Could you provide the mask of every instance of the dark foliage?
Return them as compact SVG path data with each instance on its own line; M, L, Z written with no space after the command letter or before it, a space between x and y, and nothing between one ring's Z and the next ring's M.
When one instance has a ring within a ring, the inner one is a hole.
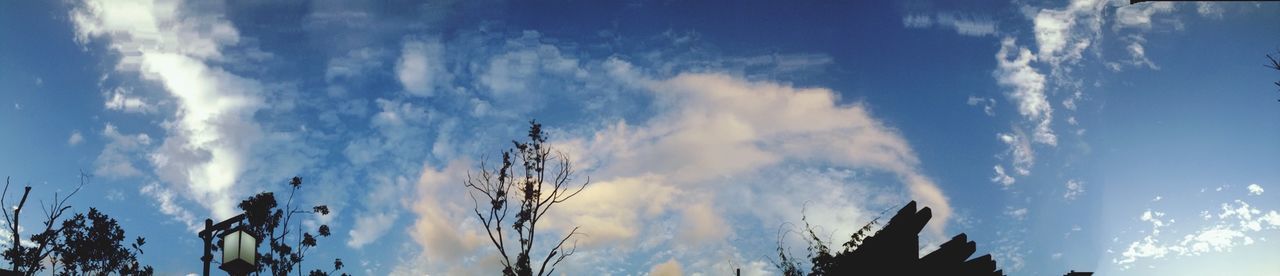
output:
M294 197L301 188L303 183L301 177L294 177L289 181L290 193L281 209L273 192L265 192L254 195L241 202L239 206L245 213L248 224L244 230L257 238L258 245L266 243L268 250L257 254L257 269L258 273L268 272L272 275L287 275L296 269L300 275L303 270L302 264L307 252L317 245L317 234L322 238L330 235L330 228L326 225L320 225L314 233L302 230L301 223L293 222L299 218L293 215L328 215L330 211L326 205L318 205L305 209L294 201ZM309 273L312 275L328 275L341 269L341 259L335 261L335 269L327 273L317 269Z
M576 187L572 182L573 171L569 158L562 153L553 151L544 144L547 139L538 123L531 121L527 142L512 141L514 148L502 152L502 165L498 168L485 168L483 164L479 175L469 175L464 185L472 190L470 194L476 204L475 213L485 228L492 243L501 255L500 263L504 266L503 275L527 276L532 275L551 275L557 264L574 253L575 246L565 249L566 242L578 233L576 226L548 251L535 272L530 254L534 246L538 222L554 205L564 202L581 192L589 183L589 179ZM513 215L509 228L516 233L517 244L509 244L507 240L512 233L503 231L508 224L506 220ZM519 246L514 249L507 246ZM515 253L515 259L510 258Z
M88 215L77 214L62 223L62 239L55 252L58 262L62 268L56 275L96 275L112 273L123 275L150 275L154 272L151 266L141 266L136 257L144 252L140 249L145 243L145 238L137 237L132 244L126 246L123 242L126 237L125 233L116 220L100 212L95 208L90 208Z
M309 274L311 276L322 276L337 275L346 276L350 275L346 273L336 274L339 271L344 267L344 264L340 258L339 259L335 259L334 264L334 270L326 272L319 269L312 270Z

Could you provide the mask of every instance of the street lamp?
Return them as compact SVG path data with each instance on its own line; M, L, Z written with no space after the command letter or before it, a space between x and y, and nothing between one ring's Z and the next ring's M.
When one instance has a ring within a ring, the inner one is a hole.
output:
M204 254L201 258L203 265L203 275L208 276L210 264L213 259L212 250L212 241L215 236L222 237L223 263L219 268L233 275L246 275L256 269L256 238L246 232L243 225L232 228L233 224L240 223L247 217L243 213L216 224L210 219L206 219L204 230L198 232L198 236L204 241Z
M238 227L231 232L224 235L222 245L223 252L222 265L218 267L232 275L246 275L254 270L256 266L255 258L256 252L256 240L253 236L244 231L242 227Z

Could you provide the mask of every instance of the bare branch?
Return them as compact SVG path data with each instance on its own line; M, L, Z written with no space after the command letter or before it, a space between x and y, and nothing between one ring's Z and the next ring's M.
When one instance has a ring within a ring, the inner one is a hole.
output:
M538 275L545 275L549 275L551 271L547 271L547 274L544 274L543 271L547 268L547 264L550 262L552 257L556 256L558 252L562 252L561 248L564 244L567 241L576 234L579 227L575 226L557 245L553 247L545 258L541 267L539 271ZM554 270L555 264L557 264L561 261L566 257L573 254L576 250L576 240L574 247L565 253L561 254L552 265L552 270Z
M539 124L531 121L527 142L512 141L512 149L502 151L502 166L487 167L482 161L479 173L469 173L463 183L474 203L473 212L485 228L490 240L502 255L503 275L534 275L531 253L538 238L538 223L553 206L575 196L583 190L589 181L582 183L582 187L571 188L573 168L566 154L551 149L545 145L546 139ZM578 234L575 229L564 237L542 257L542 263L538 265L537 275L545 275L566 257L572 254L573 250L564 248L565 244ZM506 239L515 239L520 250L507 251ZM483 212L480 202L483 198L489 200ZM514 234L501 232L504 227L510 227ZM508 214L516 217L510 222L505 221Z

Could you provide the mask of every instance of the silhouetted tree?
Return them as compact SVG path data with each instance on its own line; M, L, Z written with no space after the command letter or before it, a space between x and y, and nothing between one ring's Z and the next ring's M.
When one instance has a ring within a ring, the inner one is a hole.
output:
M576 251L576 244L566 250L564 246L568 240L578 234L576 226L547 252L535 274L531 260L531 252L535 243L538 222L553 206L571 198L583 190L589 184L589 179L574 189L572 176L574 172L569 159L565 154L551 149L545 145L546 138L539 124L531 120L527 142L512 141L514 148L502 151L502 165L498 168L485 168L482 162L479 175L468 174L465 186L472 189L469 193L476 204L475 213L485 228L492 243L501 255L500 261L504 268L502 273L509 276L550 275L558 264ZM509 233L503 233L509 215L514 217L509 226L516 234L517 244L508 244ZM508 245L517 245L519 248L509 248ZM515 253L515 259L510 258Z
M1280 60L1277 60L1277 58L1272 56L1273 55L1269 54L1267 55L1266 55L1270 62L1270 64L1264 66L1280 71ZM1277 81L1273 83L1278 87L1280 87L1280 81ZM1280 99L1276 100L1280 102Z
M124 231L119 225L116 220L100 212L95 208L90 208L88 215L78 213L62 223L61 240L54 253L57 263L62 266L62 271L54 270L57 275L104 275L110 273L115 273L121 275L152 275L154 271L151 266L141 266L136 257L144 252L141 248L145 243L144 237L138 237L127 247L122 243L126 236Z
M340 258L334 260L334 269L328 272L318 269L313 270L308 274L311 276L325 276L334 275L344 267L344 264ZM350 274L345 273L341 273L340 276L347 276Z
M997 270L996 263L990 254L971 259L968 258L976 251L976 243L967 240L966 234L959 234L932 252L920 258L918 249L918 234L931 217L931 210L927 207L917 210L913 200L900 210L879 230L871 232L878 218L864 226L851 236L850 241L843 244L843 250L833 253L827 244L820 239L804 218L811 266L808 275L1003 275L1002 270ZM787 254L780 238L778 247L779 261L774 264L786 276L806 275L795 258Z
M296 215L328 215L330 211L326 205L318 205L303 210L303 205L294 203L294 197L303 185L301 177L294 177L289 181L290 193L282 209L280 208L273 192L265 192L254 195L241 202L238 207L244 211L249 224L245 230L256 237L259 244L266 243L269 250L257 253L257 272L268 271L273 275L287 275L296 269L301 276L303 272L302 263L308 250L317 246L317 236L326 237L330 235L330 228L326 225L317 226L315 234L303 230L300 223L293 223ZM339 259L334 265L338 268L342 267ZM319 272L327 276L327 272L316 270L312 274Z
M44 270L43 260L53 254L57 243L57 239L61 229L56 221L72 206L66 205L67 201L87 183L89 177L82 173L80 177L80 184L66 196L61 197L55 192L53 200L49 206L41 206L44 211L43 229L31 235L28 239L35 246L24 246L20 241L22 240L19 230L21 215L31 190L30 186L25 186L21 199L17 205L13 207L12 214L4 201L7 197L7 193L9 186L9 180L7 177L4 189L0 194L0 205L7 206L2 210L5 220L9 227L10 236L13 244L2 253L3 257L11 262L11 270L27 275L31 275Z
M33 275L46 269L45 262L49 262L50 273L54 275L102 275L113 273L124 275L152 275L153 269L149 266L143 266L137 261L137 256L143 253L141 248L145 243L144 237L136 237L135 241L127 246L122 243L127 236L116 220L94 208L90 208L88 215L80 213L75 214L69 219L58 223L58 219L72 207L66 202L88 183L89 176L81 173L79 185L64 197L55 192L53 199L47 206L41 206L44 212L43 229L30 236L27 240L33 245L29 246L23 245L18 231L21 214L32 187L25 187L20 201L13 209L12 216L6 207L3 212L13 244L3 252L4 258L10 260L13 271L26 275ZM4 202L10 183L6 178L6 184L0 196L0 205L9 206ZM63 270L59 271L59 265Z

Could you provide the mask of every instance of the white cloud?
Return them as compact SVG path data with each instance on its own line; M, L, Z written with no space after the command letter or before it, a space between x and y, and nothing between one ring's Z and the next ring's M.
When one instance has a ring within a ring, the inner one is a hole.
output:
M143 80L160 84L176 102L174 113L161 125L167 133L160 147L148 154L157 177L177 192L192 199L212 211L216 219L232 216L236 196L234 187L248 167L252 148L263 136L261 128L253 119L254 114L265 106L262 86L255 80L245 78L224 70L220 66L236 61L225 50L235 50L240 41L240 34L224 15L208 12L222 10L219 3L185 3L173 1L112 1L89 0L76 4L70 13L70 20L74 23L77 41L86 45L93 39L103 39L108 48L121 55L115 70L121 73L137 73ZM131 100L122 93L112 95L107 104L109 108L123 110L142 110L149 105L140 100ZM260 56L264 54L251 48L245 56Z
M750 68L764 72L768 75L778 75L816 70L819 70L834 63L834 58L828 54L816 53L802 53L796 54L773 53L761 55L744 57L727 57L717 61L725 67L737 67Z
M421 175L416 184L416 197L411 206L412 211L417 215L412 227L408 231L413 240L423 248L422 254L414 262L416 266L442 268L460 266L459 262L473 255L484 246L490 246L488 238L484 234L479 221L473 217L471 202L458 196L466 193L461 184L470 169L470 162L461 160L451 162L445 167L438 169L426 164ZM424 275L432 271L422 271L414 275Z
M239 43L239 33L229 22L217 15L201 14L195 10L176 1L104 1L90 0L79 4L71 13L71 20L76 26L76 39L82 43L97 37L108 37L113 40L109 47L127 56L123 58L121 67L136 66L147 52L162 52L188 56L197 59L206 59L219 60L223 58L221 48ZM127 70L131 68L119 68Z
M1205 214L1201 217L1211 223L1179 238L1165 239L1164 233L1177 230L1167 230L1175 224L1173 219L1164 219L1165 213L1147 210L1138 219L1151 224L1151 230L1137 241L1129 243L1121 253L1111 261L1125 269L1130 268L1139 261L1145 259L1155 260L1173 256L1181 257L1199 255L1216 252L1230 252L1234 247L1252 245L1255 239L1249 236L1254 232L1280 230L1280 213L1275 210L1263 211L1253 207L1241 200L1236 200L1232 203L1223 203L1216 217Z
M903 204L904 198L892 194L904 192L934 210L927 236L943 234L952 209L942 191L919 171L916 155L899 133L873 118L862 103L840 103L835 92L821 88L799 88L771 82L752 81L721 74L683 74L670 78L655 79L633 70L614 70L615 78L654 98L656 114L640 124L609 119L602 129L567 133L551 142L570 156L581 178L590 175L593 183L582 194L553 210L540 233L560 236L572 226L583 226L579 244L579 263L584 270L624 260L627 253L669 248L676 254L684 273L710 272L709 268L724 260L716 252L736 252L735 233L724 225L743 217L753 217L767 227L798 220L807 201L812 201L807 213L813 223L840 230L835 235L850 234L874 215L868 208ZM417 197L411 205L417 217L410 234L424 249L419 262L438 269L469 263L492 250L471 211L471 201L455 196L464 192L459 184L473 163L460 158L440 169L428 163L417 186ZM883 173L905 186L900 192L878 185L859 183L863 170ZM631 68L625 62L613 59L613 69ZM670 259L665 255L651 262L659 263ZM675 210L671 206L692 206Z
M670 259L667 261L656 265L651 268L648 275L653 276L677 276L684 275L681 264L674 259Z
M633 160L609 164L601 169L608 174L633 174L648 171L670 171L675 181L698 181L773 164L788 159L824 161L843 166L876 168L897 174L915 198L934 209L935 219L934 230L941 230L950 215L950 206L935 185L916 170L915 166L918 161L906 141L877 121L860 104L838 105L833 91L817 88L798 89L766 82L748 82L722 75L708 74L683 74L672 79L657 81L650 86L660 102L675 105L672 115L662 116L633 131L620 124L613 130L597 133L596 142L608 142L613 160ZM599 135L617 135L620 141L610 141Z
M67 144L73 146L75 146L80 144L84 141L84 137L83 136L80 132L79 130L73 130L71 134L68 139Z
M123 192L117 189L112 189L108 191L107 192L104 197L105 198L110 201L120 202L121 201L125 200L125 196Z
M1068 200L1075 200L1079 195L1083 194L1085 190L1082 182L1074 179L1066 181L1066 191L1063 195L1064 198Z
M976 16L944 12L932 16L925 14L911 14L903 17L903 23L906 28L928 28L936 26L942 28L949 28L955 30L958 34L970 36L984 36L996 34L996 22L993 20Z
M1167 2L1152 2L1139 5L1125 5L1117 8L1115 14L1116 23L1117 28L1134 28L1147 29L1151 28L1152 16L1161 13L1168 13L1173 11L1174 7L1173 3Z
M1028 213L1029 212L1027 208L1019 208L1015 209L1011 208L1008 208L1005 212L1006 215L1013 218L1017 220L1025 220L1026 217Z
M263 100L259 94L262 90L255 81L241 78L219 69L209 67L202 62L186 56L166 53L144 55L143 62L144 78L160 82L177 98L180 105L176 124L166 125L169 135L157 151L152 153L150 157L160 179L170 183L185 185L188 192L220 218L232 216L236 198L232 188L245 170L252 147L264 137L259 125L253 119L253 114L263 107Z
M1012 89L1005 94L1008 98L1016 103L1019 113L1028 121L1034 124L1034 130L1033 135L1035 142L1052 146L1057 145L1057 139L1051 127L1053 109L1047 100L1045 93L1045 77L1029 64L1037 58L1026 48L1017 46L1015 40L1011 38L1004 38L1000 51L995 55L999 63L997 69L993 72L998 84Z
M1247 186L1248 192L1251 195L1261 195L1264 191L1264 189L1259 185L1255 183L1256 184L1251 184Z
M352 225L355 227L348 232L350 238L347 242L348 246L354 248L361 248L365 245L376 240L383 235L389 230L398 216L398 212L382 212L374 214L365 213L357 217Z
M579 240L580 244L586 246L598 246L637 238L642 234L644 222L656 220L661 216L671 211L680 190L668 183L662 183L663 178L655 176L648 177L622 178L594 183L589 189L584 190L580 197L564 203L565 210L573 210L571 214L561 216L566 221L558 224L566 225L570 223L583 226L582 232L591 234ZM693 242L723 236L714 229L705 225L724 221L708 206L700 206L686 214L683 223L688 223L689 231L681 231L687 241ZM617 210L629 210L624 213Z
M1142 44L1146 42L1144 36L1133 34L1120 39L1128 43L1125 47L1126 52L1130 55L1128 60L1104 62L1111 71L1120 72L1127 66L1142 68L1147 68L1155 70L1159 70L1161 68L1146 56L1146 47Z
M7 245L11 245L13 241L13 236L12 232L8 231L0 231L0 243ZM33 241L28 238L18 240L20 245L26 247L35 247L38 245ZM0 227L3 227L3 229L10 229L8 221L0 221ZM18 233L28 232L26 227L19 225ZM10 246L6 246L7 249Z
M1006 173L1004 168L1000 165L995 165L993 169L994 169L996 175L990 181L1001 184L1006 188L1010 186L1015 183L1016 179L1010 176Z
M928 28L933 25L933 21L931 15L919 14L911 14L903 17L903 23L905 27L910 28Z
M371 48L362 48L349 51L346 55L333 58L329 60L325 73L325 80L331 82L350 79L362 76L383 66L383 59L387 53L383 50ZM408 51L402 50L401 64L408 61ZM425 60L416 60L427 58L422 56L412 57L417 61L425 62ZM426 65L413 64L417 66L427 67ZM420 52L412 55L422 55ZM412 75L408 77L416 77Z
M951 13L941 13L936 16L938 25L951 27L958 33L962 35L979 36L996 35L996 30L995 21L990 19L985 19L974 16L967 16Z
M102 135L107 141L102 151L93 163L95 167L94 174L99 176L116 177L127 177L138 176L142 174L140 170L136 168L135 160L140 158L139 154L148 149L152 141L150 137L145 133L133 134L123 134L118 131L114 125L109 123L104 126ZM75 133L71 139L75 140Z
M1007 133L998 134L997 137L1000 141L1008 146L1007 154L1012 157L1012 164L1015 172L1020 175L1029 175L1034 164L1035 160L1035 156L1028 138L1019 130L1015 129L1015 132L1011 134Z
M1068 110L1074 111L1077 110L1077 102L1083 99L1083 92L1077 89L1071 96L1063 100L1062 101L1062 105Z
M364 198L358 201L363 202L364 210L356 213L353 227L349 232L349 238L346 244L350 247L358 249L381 238L388 233L401 214L400 208L404 206L405 195L410 191L413 184L411 180L403 176L390 176L393 174L386 171L371 170L366 173L371 174L371 180L364 190L366 191ZM406 170L412 170L401 168L397 165L384 165Z
M396 64L396 76L403 88L411 95L424 97L432 95L438 88L447 87L451 78L445 69L443 52L445 47L438 40L428 40L424 41L414 40L407 40L402 44L401 55Z
M121 87L118 87L110 91L108 99L104 102L104 107L111 110L121 111L127 113L150 113L155 111L156 107L152 104L145 102L141 97L133 97L128 95L131 91Z
M995 99L972 96L969 96L966 103L971 106L983 105L983 111L986 115L991 116L995 116L994 109L996 103Z
M178 204L175 195L171 190L166 188L155 182L151 182L140 189L140 193L150 197L157 202L160 211L165 214L170 216L175 220L185 225L187 229L193 232L198 231L201 227L197 222L196 216Z
M1224 9L1219 3L1206 2L1200 1L1202 2L1196 2L1197 9L1197 13L1204 17L1208 18L1217 19L1223 19Z
M1061 9L1040 9L1033 18L1033 27L1038 48L1037 54L1043 62L1049 63L1056 70L1062 63L1073 64L1082 58L1083 51L1093 44L1101 35L1101 27L1103 19L1100 15L1107 5L1106 1L1094 0L1073 0L1068 6Z
M1014 230L999 230L996 234L999 238L991 243L995 246L991 250L992 259L998 260L998 265L1002 270L1010 272L1017 272L1026 265L1025 255L1029 253L1025 247L1025 228L1021 228Z
M492 56L482 66L482 70L477 77L478 88L487 101L496 105L505 107L503 116L514 117L543 107L550 91L573 89L574 83L586 79L589 75L577 58L565 54L556 46L542 42L541 34L531 31L526 31L518 38L507 40L504 51Z

